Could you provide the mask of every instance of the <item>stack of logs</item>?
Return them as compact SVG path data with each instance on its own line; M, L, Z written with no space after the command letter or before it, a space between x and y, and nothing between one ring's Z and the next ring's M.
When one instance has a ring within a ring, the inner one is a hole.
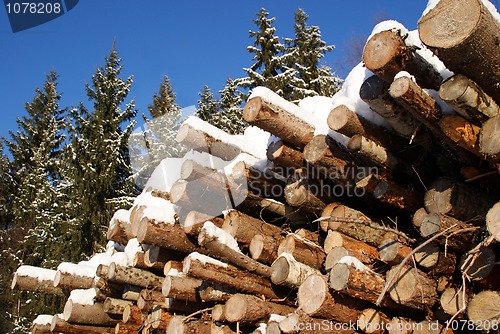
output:
M374 73L361 86L360 97L392 126L390 130L373 123L341 104L332 110L327 121L330 129L348 137L347 148L328 135L315 135L314 126L283 107L278 96L253 96L244 107L244 120L280 138L267 147L268 167L264 169L240 160L225 174L187 159L182 166L181 177L166 194L152 189L152 195L169 200L180 208L175 223L152 220L142 213L144 207L132 207L130 221L120 221L108 230L108 239L124 245L135 238L148 249L135 255L134 266L99 265L94 279L58 273L56 281L29 287L37 291L62 295L73 289L96 289L94 305L81 305L70 299L63 314L54 316L51 324L33 324L33 333L279 333L469 333L474 330L496 332L500 318L499 244L500 238L499 166L500 156L500 55L497 48L500 26L480 0L443 0L419 21L420 39L455 75L443 82L441 75L396 31L384 31L373 35L364 48L363 64ZM185 124L176 139L194 149L202 149L227 160L245 152L238 146L218 140L215 136ZM436 100L423 89L439 90L439 97L457 112L446 116ZM215 203L225 202L229 210L212 212ZM12 287L28 288L17 274ZM248 183L248 191L241 192L232 184ZM396 74L406 70L416 79Z

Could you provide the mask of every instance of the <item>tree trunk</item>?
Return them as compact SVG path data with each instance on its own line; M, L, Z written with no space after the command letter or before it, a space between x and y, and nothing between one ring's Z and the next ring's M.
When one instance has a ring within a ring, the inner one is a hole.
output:
M168 276L171 270L175 270L180 273L181 272L182 272L183 265L181 261L175 261L171 260L166 263L165 262L164 271L164 275L167 276Z
M211 314L212 320L216 322L227 322L227 320L225 317L225 305L223 304L216 304L212 309Z
M70 323L62 319L58 315L54 315L52 322L50 326L50 332L57 333L80 334L100 334L115 333L114 327L95 326Z
M143 244L149 244L158 246L167 249L178 251L185 253L189 253L197 250L199 247L189 240L184 232L183 228L179 224L174 224L154 222L145 217L142 222L137 237L139 242Z
M342 297L334 298L329 291L329 287L325 278L320 275L310 275L302 284L298 291L298 299L299 307L306 313L311 316L320 318L331 319L345 323L350 321L355 323L362 311L368 306L366 302L348 297Z
M445 290L441 295L440 300L440 304L442 308L445 313L452 316L456 314L461 310L466 308L463 306L467 306L468 300L469 298L467 294L463 295L463 290L450 287Z
M163 248L156 246L150 246L148 250L144 253L144 261L146 265L150 270L157 271L163 271L166 263L171 260L176 260L178 261L183 259L183 254L178 254L180 253L173 250Z
M395 239L389 236L382 240L378 248L380 259L381 260L391 265L396 265L400 263L412 250L411 248Z
M26 275L22 272L21 268L30 268L27 266L20 266L14 275L11 285L11 289L23 290L28 291L44 293L59 296L64 296L63 290L60 288L54 287L54 280L52 279L37 278L37 277ZM43 269L48 274L44 277L55 276L56 272L55 270ZM38 271L43 268L37 268Z
M438 90L443 79L437 70L421 56L417 53L415 47L406 45L400 31L396 32L391 30L387 30L378 33L372 36L365 45L363 53L363 62L367 68L389 83L393 81L395 75L401 71L406 71L415 76L418 83L423 87Z
M144 320L145 316L139 308L135 305L128 305L130 306L126 306L124 310L122 319L123 323L128 324L142 324L143 320Z
M228 291L229 289L224 287L223 289L219 289L211 286L207 284L203 284L198 290L198 293L202 301L207 302L224 302L228 300L232 295L232 293Z
M258 127L282 139L286 142L299 147L304 147L312 138L314 134L314 130L313 126L299 118L289 111L284 110L261 97L256 97L249 100L246 104L243 111L243 119L250 124ZM275 98L285 101L288 105L289 102L280 97L276 93Z
M103 304L103 309L105 313L116 315L123 315L125 309L127 305L132 305L134 304L130 301L119 299L107 297Z
M137 301L139 297L139 294L142 289L142 287L134 286L136 285L131 285L127 284L123 290L122 297L122 299L132 301Z
M453 217L459 220L466 221L470 223L483 223L485 215L489 209L493 205L494 201L483 192L466 184L455 181L449 178L440 178L432 183L424 198L425 206L426 210L431 213L438 213Z
M275 261L278 256L278 251L279 245L283 239L281 236L277 238L265 235L257 234L252 239L249 246L249 250L250 254L253 259L267 264L271 264Z
M151 314L151 326L153 329L165 331L167 327L170 320L173 316L173 314L164 310L160 307L155 307Z
M490 291L486 290L480 292L471 299L467 307L467 313L469 320L473 322L475 326L475 329L494 330L498 328L498 323L500 320L500 292L496 291Z
M349 250L350 255L351 254L363 263L368 264L373 264L380 260L379 251L374 247L337 231L328 230L327 236L324 242L324 249L328 255L333 248L341 247Z
M203 281L201 280L188 277L170 276L166 276L163 282L162 293L166 297L194 302L199 302L200 298L198 294L198 290L202 285Z
M201 230L201 229L206 221L211 221L214 225L221 228L224 221L222 218L219 218L196 211L193 210L188 213L184 220L183 225L184 231L187 235L192 236L197 236Z
M396 208L412 213L416 211L420 207L423 205L422 200L422 195L412 186L406 186L408 187L401 186L393 181L387 179L387 180L379 182L375 187L373 193L373 197L384 203L388 204Z
M154 291L146 289L142 289L140 293L139 298L137 302L137 305L142 312L149 313L157 306L159 305L166 308L166 302L165 304L166 299L164 295L159 291Z
M190 334L194 333L199 334L211 334L211 322L202 320L194 319L185 322L186 317L177 315L174 315L170 320L166 332L168 334Z
M239 291L259 295L263 295L271 299L278 299L283 298L276 294L269 280L255 274L239 270L235 268L219 266L209 263L205 263L191 257L187 257L184 261L184 266L183 271L186 275L198 278L204 280L222 284L233 287Z
M396 272L395 277L390 284L389 293L390 296L396 303L413 308L425 310L429 307L432 307L437 301L437 285L436 281L426 276L426 274L415 268L408 267L404 267L396 273L397 267L397 265L388 271L386 275L386 279L390 279Z
M418 21L418 30L421 41L437 55L447 68L456 73L461 73L475 82L498 103L500 99L500 91L497 85L500 80L500 56L497 51L498 41L498 33L500 25L480 0L473 0L460 1L452 0L447 0L441 2Z
M489 233L498 241L500 241L500 202L498 202L493 206L491 207L486 216L486 226L488 230Z
M103 308L103 304L99 303L95 303L92 305L79 304L72 301L73 300L68 300L65 305L63 313L63 320L72 323L103 326L115 326L119 321L111 317L105 312Z
M243 324L254 323L261 321L267 321L270 315L273 314L285 315L294 311L294 308L288 306L265 301L258 297L250 295L240 294L236 294L227 301L224 308L225 319L229 322L239 322Z
M500 114L490 119L484 123L480 131L480 139L479 143L480 149L480 153L486 156L487 159L495 162L499 162L500 158L500 142L498 134L500 130Z
M54 287L58 287L70 290L79 289L88 289L92 287L94 282L95 277L76 275L72 273L68 272L63 272L59 270L55 273L54 282Z
M299 151L285 143L283 140L278 140L269 144L267 151L267 158L274 163L283 167L292 169L297 168L301 168L304 164L304 159L301 151Z
M420 234L425 238L444 231L449 228L451 228L445 238L438 238L435 242L450 248L455 251L461 252L465 252L473 248L475 245L474 241L477 231L473 230L469 232L461 233L464 231L469 230L475 226L468 224L449 216L435 212L427 214L420 227Z
M382 312L372 308L366 308L361 314L358 318L357 323L359 329L365 333L381 334L386 333L387 324L390 322L390 319Z
M148 271L136 268L130 267L124 267L117 265L114 262L110 264L108 272L108 280L124 284L130 284L147 288L161 290L162 283L163 281L163 277L158 276Z
M456 74L443 83L439 90L439 94L440 98L453 108L458 114L476 124L482 124L490 118L500 114L500 108L496 102L488 95L474 82L461 74Z
M278 254L282 254L284 252L291 254L297 261L319 270L322 268L326 255L324 251L321 247L314 243L301 238L293 234L289 234L288 236L284 238L280 245L278 249Z
M435 276L451 276L455 271L457 262L456 255L450 251L442 251L439 246L435 243L430 243L422 248L414 254L414 258L416 263L422 267L429 269L431 274Z
M286 202L293 207L300 207L303 209L319 215L326 205L326 203L330 202L329 197L324 192L325 187L309 178L306 172L301 169L297 169L294 174L290 176L284 189Z
M216 170L202 165L194 160L189 159L184 161L181 166L180 173L180 178L186 181L191 181L208 176L217 172Z
M282 230L277 226L265 222L259 219L255 218L236 210L230 210L225 214L222 229L224 230L234 237L238 243L243 245L244 247L248 247L254 236L258 234L270 236L277 238L279 238Z
M460 116L456 115L444 115L439 121L439 125L444 134L454 142L458 146L476 155L477 156L481 156L479 149L479 138L480 128L477 126L471 123L464 118Z
M416 132L420 124L420 122L412 115L389 94L389 84L382 79L375 75L366 79L361 86L360 91L360 98L369 105L372 110L384 118L392 127L396 133L405 138L411 138ZM416 141L420 142L419 138L417 136Z
M126 245L129 239L133 238L131 228L132 228L130 223L121 221L117 219L113 219L109 228L106 235L107 240L114 241L121 244Z
M271 281L275 284L280 285L284 285L291 288L298 288L305 280L309 275L316 274L320 275L322 273L320 271L302 263L295 260L292 255L286 252L280 253L280 255L272 265L271 268Z
M378 247L381 242L387 237L388 230L380 225L372 221L363 213L339 203L331 203L324 209L320 223L321 228L325 232L329 230L338 231L353 238L375 247ZM395 233L393 237L402 242L404 242Z
M198 243L206 249L206 254L213 257L226 261L248 271L264 277L271 277L271 272L270 267L258 262L239 251L236 250L221 242L219 242L217 237L211 235L203 228L198 237Z
M179 129L176 136L176 140L177 142L197 151L202 152L207 152L224 160L229 161L235 158L235 157L242 152L240 148L230 143L225 143L209 134L198 129L187 123L184 123Z

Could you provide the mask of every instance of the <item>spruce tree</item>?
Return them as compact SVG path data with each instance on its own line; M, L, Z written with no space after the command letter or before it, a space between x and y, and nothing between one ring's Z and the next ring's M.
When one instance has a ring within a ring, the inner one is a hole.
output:
M3 232L1 243L10 247L8 254L2 254L2 265L11 278L15 269L21 264L55 268L65 253L65 244L60 241L65 223L58 214L58 200L57 186L60 181L59 161L64 140L65 118L65 109L59 107L61 95L57 90L57 74L52 71L47 76L42 90L37 88L32 102L26 103L25 108L28 115L17 119L18 131L10 133L11 139L6 142L13 159L10 165L13 186L9 205L12 216L9 224ZM29 319L41 312L59 312L62 301L58 297L42 295L35 299L31 293L17 293L20 307L12 322L22 326L17 329L23 331L21 319Z
M255 55L253 57L254 63L251 67L243 69L247 72L248 77L235 80L237 85L250 90L258 86L264 86L283 96L288 94L288 84L295 73L293 69L285 67L284 61L282 54L285 48L276 34L276 30L273 26L275 18L269 18L269 13L262 7L257 15L257 19L253 21L259 29L256 31L250 31L250 38L254 39L253 45L247 47L247 51Z
M176 95L172 88L169 78L165 75L160 85L158 92L153 95L153 103L148 105L148 108L151 118L142 115L145 122L143 131L135 131L131 136L129 140L129 146L131 157L131 163L134 173L135 184L142 188L154 170L163 159L171 157L178 157L183 153L183 149L175 139L179 126L179 122L182 113L182 109L176 102Z
M71 236L76 253L89 255L101 249L105 243L105 233L110 219L118 208L129 208L136 191L131 175L128 141L135 124L132 120L136 114L133 100L124 104L133 82L132 76L122 79L120 75L122 70L121 60L115 48L113 47L103 66L97 69L90 84L86 84L86 93L92 104L90 111L82 102L72 112L74 123L71 132L71 144L66 155L69 168L66 177L67 181L66 190L71 203L67 203L67 212L76 228Z
M220 112L220 103L214 96L210 88L206 85L204 85L201 91L198 93L200 98L197 102L198 106L196 110L196 116L205 121L211 123L213 115Z
M286 49L283 57L288 68L296 70L296 75L291 82L294 91L290 94L290 99L296 101L308 96L320 95L325 96L332 96L339 88L342 81L332 73L330 68L320 63L325 54L332 51L335 47L332 45L328 45L321 38L320 28L317 26L309 26L307 23L308 16L300 7L294 15L295 26L294 24L295 37L292 39L285 39Z
M238 90L235 81L228 77L225 87L219 91L220 97L220 105L221 109L219 113L214 114L212 123L218 127L231 134L242 134L247 125L243 120L242 115L243 94Z

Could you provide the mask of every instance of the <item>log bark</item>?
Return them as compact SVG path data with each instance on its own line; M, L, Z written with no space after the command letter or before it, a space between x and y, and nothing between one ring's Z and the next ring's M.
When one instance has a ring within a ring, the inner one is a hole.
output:
M198 290L202 285L203 281L189 277L171 276L166 276L163 282L162 293L166 297L194 302L199 302L200 298L198 294Z
M184 232L183 228L179 225L166 223L153 222L145 217L138 232L137 238L140 243L152 244L160 247L186 253L192 252L197 250L199 247L189 240Z
M400 304L409 307L424 310L434 305L437 301L437 285L436 281L430 278L423 272L415 268L408 267L404 267L399 271L398 271L388 290L391 299ZM386 278L391 277L398 268L396 266L387 271Z
M314 134L314 128L309 124L288 111L284 110L261 97L256 97L249 100L246 104L243 111L243 119L250 124L258 127L282 139L286 142L299 147L304 147L312 138ZM285 103L290 103L277 95L276 98L285 101Z
M386 180L378 183L375 187L373 193L373 197L382 202L390 205L399 209L412 213L416 211L420 207L423 205L422 200L422 195L419 191L415 190L413 186L404 187L390 180Z
M475 0L460 1L446 0L436 6L418 21L418 30L421 41L437 55L450 70L456 73L461 73L475 82L498 103L500 99L500 91L497 86L500 79L500 57L497 51L497 42L500 25L481 1Z
M188 321L185 321L186 317L182 316L174 315L170 320L166 332L168 334L190 334L194 333L199 334L211 334L211 322L203 320L196 319L192 319Z
M437 70L421 56L416 52L417 48L406 44L400 31L385 30L372 36L365 45L363 53L363 61L367 68L389 83L393 81L395 75L401 71L405 71L414 75L418 83L423 87L438 90L443 79Z
M487 159L495 162L499 162L500 158L500 141L498 137L498 133L500 130L500 115L492 118L485 122L482 127L480 131L480 140L479 138L480 153L486 157Z
M214 257L233 264L248 271L264 277L271 277L271 272L270 267L263 264L251 258L240 251L236 250L221 242L219 242L217 237L210 234L203 228L198 237L198 243L205 248L207 255Z
M241 149L238 147L230 143L223 142L209 134L193 127L189 123L184 123L179 129L177 133L176 140L177 142L197 151L209 153L222 159L228 161L234 159L237 155L241 153Z
M50 331L54 333L84 334L100 334L115 333L114 327L96 326L78 324L70 323L62 319L58 315L54 315L52 322L50 326Z
M277 226L270 224L241 212L236 210L230 210L225 214L222 229L224 230L234 237L238 243L244 247L248 247L250 244L254 236L258 234L270 236L277 238L279 238L282 230Z
M400 263L412 250L411 248L395 239L389 236L383 239L378 248L380 259L381 260L391 265L395 265Z
M287 203L293 207L300 207L304 210L310 211L319 215L326 205L326 203L330 202L329 197L324 192L325 187L320 183L316 182L309 178L309 177L305 171L301 169L297 169L294 174L290 176L284 189L285 198Z
M279 245L283 239L281 236L277 238L265 235L257 234L252 239L249 246L249 250L250 254L253 259L266 264L271 264L275 261L278 256L278 251Z
M331 319L341 322L355 322L363 310L368 306L366 302L345 296L343 297L337 295L335 299L329 291L329 287L325 278L320 275L310 275L302 284L298 291L298 299L299 307L306 313L311 316L320 318Z
M360 91L360 98L369 105L372 110L384 118L392 127L396 133L405 138L411 138L416 133L417 129L421 123L389 94L389 83L388 83L376 75L366 79L361 86ZM416 137L417 142L421 141Z
M206 221L210 221L218 227L222 227L224 221L222 218L214 217L210 215L196 211L190 211L186 216L183 223L184 232L190 236L197 236L201 230L201 229Z
M467 307L467 313L469 320L473 321L476 329L485 329L483 330L496 329L492 326L500 321L500 293L497 291L490 291L486 290L480 292L471 299Z
M498 202L493 206L491 207L486 216L486 226L488 230L489 233L498 241L500 241L500 202Z
M458 114L476 124L482 124L490 118L500 114L500 108L496 102L488 95L474 82L461 74L456 74L443 83L439 90L439 94L440 98L453 108Z
M229 322L238 322L245 324L255 323L261 321L267 321L270 315L273 314L286 315L294 311L292 307L275 303L265 301L258 297L250 295L240 294L236 294L227 301L224 308L225 319Z
M353 238L375 247L378 247L381 242L388 236L389 231L373 221L363 213L337 202L327 205L323 211L320 223L321 228L325 232L329 230L338 231ZM394 233L393 237L402 242L405 242Z
M452 316L456 314L461 310L466 309L467 304L469 298L467 294L466 294L464 299L463 290L450 287L443 292L440 297L440 303L441 307L445 313Z
M146 334L146 328L141 325L132 325L121 323L117 323L114 329L114 333L117 334L133 334L137 333L142 329L144 333L145 334Z
M489 209L493 205L494 201L483 192L469 185L455 181L449 178L440 178L432 183L425 195L424 200L426 210L431 213L438 213L456 218L456 219L476 224L483 223L486 214Z
M54 279L41 279L21 273L20 267L14 275L13 279L11 283L11 289L22 290L44 293L59 296L64 296L63 290L60 288L54 287ZM55 270L45 269L48 274L47 277L57 274ZM21 266L26 268L30 268L27 266ZM40 268L36 268L39 270Z
M102 303L95 303L92 305L79 304L72 301L73 300L68 300L65 305L63 313L63 320L72 323L103 326L115 326L119 321L111 317L104 311Z
M475 235L478 231L473 230L469 232L462 233L463 230L467 231L474 227L473 225L465 223L455 218L434 212L426 215L426 216L421 225L419 230L421 235L425 238L432 236L434 234L442 232L449 228L450 228L447 238L440 238L436 240L436 242L458 252L465 252L473 248L475 244L474 241L476 239ZM451 228L452 226L456 227Z
M159 305L166 308L166 299L164 295L159 291L154 291L147 289L142 289L139 295L139 298L137 302L137 305L142 312L146 313L150 313L155 307Z
M116 315L123 315L125 309L127 305L132 305L134 304L130 301L119 299L107 297L103 304L103 309L105 313Z
M204 166L193 160L189 159L184 161L181 166L180 173L180 178L187 181L191 181L208 176L217 172L215 169Z
M322 273L320 271L302 263L295 260L291 254L285 252L280 254L280 255L272 265L271 268L271 281L275 284L280 285L284 285L291 288L298 288L305 280L309 275L316 274L320 275Z
M58 287L71 290L78 289L88 289L92 287L94 282L95 277L76 275L75 274L58 270L55 275L54 280L54 287Z
M207 284L204 284L199 288L198 293L202 301L207 302L224 302L228 300L232 295L230 289L223 286L217 288L211 286Z
M183 255L173 250L163 248L156 246L150 246L148 250L144 254L144 261L146 265L150 270L157 271L163 271L166 263L171 260L176 260L178 261L183 259Z
M128 222L124 222L117 219L113 219L110 226L107 231L106 236L107 240L114 241L121 244L126 245L128 241L133 237L131 224Z
M471 123L464 118L460 116L456 115L443 115L438 124L445 135L449 138L458 146L476 155L477 156L481 156L479 149L479 140L480 128L477 126Z
M329 254L332 249L341 247L348 250L349 254L350 255L355 257L363 263L371 265L375 263L380 260L379 251L374 247L363 242L348 236L340 232L336 231L329 230L326 238L324 242L324 248L326 253Z
M301 168L304 164L305 161L303 157L302 152L294 148L286 143L282 140L278 140L269 144L267 151L267 156L269 160L283 167L292 169L297 168Z
M152 273L148 271L136 268L130 267L124 267L117 265L114 262L109 265L108 275L107 277L109 281L121 283L126 284L130 284L146 288L155 289L161 289L163 278Z
M280 245L278 249L278 254L283 254L281 253L286 252L290 254L298 261L319 270L321 269L325 259L326 255L323 249L318 245L314 243L301 238L293 234L289 234L288 236L284 238Z
M183 271L186 275L213 282L222 284L233 287L239 291L259 295L263 295L271 299L281 299L274 290L270 281L269 280L255 274L242 271L235 268L219 266L211 263L204 263L197 259L193 259L192 257L187 257L184 261L184 266Z

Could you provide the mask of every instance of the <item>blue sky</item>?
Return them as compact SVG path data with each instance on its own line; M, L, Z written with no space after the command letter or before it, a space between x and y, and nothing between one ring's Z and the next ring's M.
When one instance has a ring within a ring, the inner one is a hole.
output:
M63 93L63 106L73 106L81 102L88 103L85 94L84 85L89 82L97 67L102 65L115 39L119 54L123 59L123 75L134 75L134 83L129 97L135 99L139 115L147 112L147 105L151 102L153 93L157 91L163 75L168 74L177 95L177 102L184 107L195 105L200 90L206 83L214 92L222 88L228 76L234 78L245 76L242 68L252 65L252 55L246 52L246 46L252 43L247 31L257 29L252 21L261 7L266 8L270 15L276 17L275 26L279 37L293 37L293 14L299 7L304 9L309 16L308 24L321 27L323 40L337 47L324 60L341 77L345 77L350 68L344 64L345 50L352 36L369 35L377 19L392 19L401 22L410 30L417 29L417 22L426 6L427 0L351 0L347 1L325 0L223 1L99 0L81 0L75 8L59 18L28 30L12 33L8 22L5 8L0 8L0 116L0 136L8 137L8 131L17 129L15 118L26 114L23 104L32 100L36 88L42 86L46 75L50 70L55 70L60 76L59 90Z

